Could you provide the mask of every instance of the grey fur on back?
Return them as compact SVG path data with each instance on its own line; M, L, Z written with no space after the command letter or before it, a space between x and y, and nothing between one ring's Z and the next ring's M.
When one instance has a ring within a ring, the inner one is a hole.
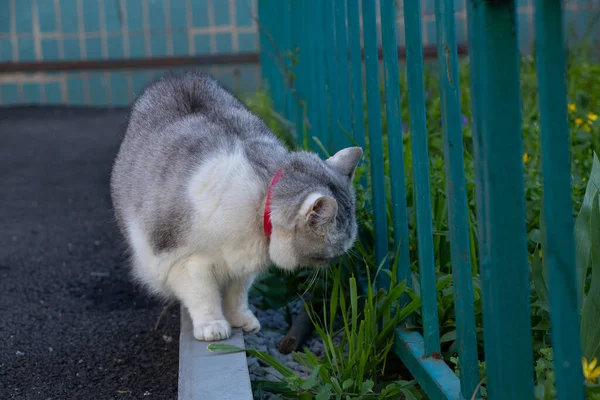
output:
M115 162L111 179L111 193L116 217L123 234L127 237L126 216L134 213L148 234L155 253L168 252L179 247L192 227L192 205L185 191L191 175L204 160L217 154L232 152L240 147L262 183L265 196L272 177L279 169L283 169L283 177L273 190L273 211L293 222L306 196L317 191L334 198L338 204L335 228L319 243L311 236L296 237L295 242L304 261L329 259L348 249L356 234L354 194L352 183L353 167L348 176L311 152L289 152L259 118L254 115L235 97L223 88L206 73L190 72L181 75L164 77L148 86L133 104L125 136Z
M286 155L287 151L259 118L250 113L242 103L223 88L206 73L189 72L180 76L166 76L146 88L133 105L126 133L115 164L111 182L111 193L119 226L123 227L123 213L126 205L134 205L136 212L141 214L151 234L151 241L157 252L173 249L189 227L189 205L183 195L186 183L195 167L211 154L231 150L237 141L243 141L245 153L258 173L268 182L273 171Z

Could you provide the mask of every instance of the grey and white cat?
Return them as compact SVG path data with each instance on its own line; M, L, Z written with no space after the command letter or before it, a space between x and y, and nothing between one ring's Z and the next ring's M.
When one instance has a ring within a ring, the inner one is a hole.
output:
M156 294L179 299L191 314L195 339L209 341L227 339L231 334L231 327L240 327L249 332L257 332L261 325L248 306L248 291L255 277L271 264L290 271L300 267L323 267L333 258L346 252L354 243L357 230L355 218L355 198L352 179L363 152L359 147L343 149L325 161L312 152L289 152L262 121L207 74L189 72L181 75L164 77L148 86L133 104L126 132L115 162L111 177L111 194L117 222L131 251L134 277Z

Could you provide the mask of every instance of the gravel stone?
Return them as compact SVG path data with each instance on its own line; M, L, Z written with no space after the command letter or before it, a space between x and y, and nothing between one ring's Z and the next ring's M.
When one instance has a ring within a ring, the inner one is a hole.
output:
M308 377L309 373L307 368L293 360L291 354L285 355L280 353L277 346L286 334L290 326L286 320L286 314L285 307L277 309L261 309L256 306L261 303L259 298L250 298L250 307L261 323L261 331L256 334L245 334L245 344L246 348L259 350L272 356L303 377ZM262 380L278 381L281 376L277 371L261 360L258 360L252 356L247 357L251 382L255 383ZM303 345L308 348L315 354L319 355L323 354L323 346L321 340L314 331L310 338L309 337ZM294 318L303 307L302 300L297 300L289 304L292 316ZM277 400L281 397L265 392L261 398L256 390L254 394L256 399L273 400Z

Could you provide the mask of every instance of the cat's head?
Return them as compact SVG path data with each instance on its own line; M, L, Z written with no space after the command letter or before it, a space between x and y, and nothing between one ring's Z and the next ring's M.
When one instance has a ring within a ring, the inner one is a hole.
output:
M355 211L355 195L353 185L353 176L363 153L361 147L352 147L341 150L326 160L320 159L316 154L308 152L292 153L289 159L283 167L281 177L272 188L271 207L271 221L273 226L269 251L271 260L282 269L293 270L299 267L308 267L325 266L334 258L343 254L351 248L356 238L357 230Z

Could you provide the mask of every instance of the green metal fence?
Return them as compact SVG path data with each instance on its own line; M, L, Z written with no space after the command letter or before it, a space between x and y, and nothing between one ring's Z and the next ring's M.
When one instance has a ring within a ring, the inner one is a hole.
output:
M262 76L269 86L277 110L294 123L298 138L318 151L313 135L330 153L353 142L368 149L375 239L375 261L383 261L389 253L388 222L393 226L395 248L399 248L399 279L407 278L410 273L407 212L402 132L397 33L397 10L403 11L413 176L423 321L422 334L398 327L396 351L431 399L471 399L477 390L479 379L471 258L462 133L454 0L435 0L435 21L445 163L449 235L453 270L460 380L439 356L440 345L434 257L424 83L421 0L260 0L258 4ZM479 271L481 276L487 388L488 399L533 399L533 368L529 292L529 270L526 245L517 12L515 0L467 0L468 43L476 185ZM546 229L553 341L558 399L583 399L573 228L565 79L566 63L562 0L537 0L534 7L542 140L544 199L543 209ZM384 185L383 141L387 134L391 188ZM393 221L386 220L386 189L391 191ZM384 101L388 128L383 133L380 101ZM379 45L382 53L384 99L381 94Z

